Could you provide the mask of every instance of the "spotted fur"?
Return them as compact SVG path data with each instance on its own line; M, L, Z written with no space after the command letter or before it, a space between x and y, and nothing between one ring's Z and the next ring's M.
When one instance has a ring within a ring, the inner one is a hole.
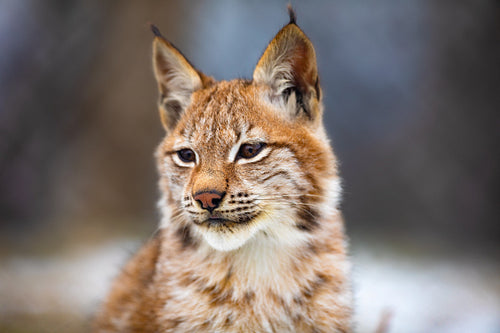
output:
M294 14L290 22L276 35L257 64L252 80L214 81L195 69L156 29L153 54L155 74L161 96L159 106L162 121L167 133L156 153L160 178L161 197L159 207L163 215L159 231L126 266L114 285L96 320L96 332L351 332L351 295L342 216L338 209L340 186L335 157L331 149L322 124L322 105L314 49L310 41L295 23ZM250 145L249 153L241 155L242 145ZM198 193L211 193L202 199L195 199ZM178 152L188 149L184 155Z

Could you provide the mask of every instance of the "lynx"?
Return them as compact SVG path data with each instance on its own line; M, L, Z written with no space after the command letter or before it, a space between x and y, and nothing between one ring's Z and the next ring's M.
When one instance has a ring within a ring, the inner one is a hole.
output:
M295 14L290 9L290 22L281 29L267 47L255 68L252 80L239 79L217 82L194 68L186 59L154 26L153 65L160 95L159 110L166 135L156 152L162 194L159 205L162 215L159 231L129 262L114 282L110 293L96 319L95 332L351 332L352 302L343 221L338 207L341 188L335 158L323 126L321 94L313 45L296 23Z

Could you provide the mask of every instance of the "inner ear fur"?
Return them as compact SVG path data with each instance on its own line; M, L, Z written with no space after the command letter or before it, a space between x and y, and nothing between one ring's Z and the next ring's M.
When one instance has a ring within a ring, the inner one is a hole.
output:
M212 84L213 79L196 70L182 54L180 51L169 42L161 35L156 27L152 26L152 29L155 34L155 38L153 42L153 68L160 95L159 102L160 117L163 125L167 131L171 131L175 126L184 111L190 103L192 94L196 91Z
M293 116L304 116L309 119L313 120L319 118L321 111L320 98L321 98L315 51L313 46L310 40L296 24L292 22L281 29L267 47L264 53L258 62L253 74L253 79L256 84L262 84L267 85L272 88L273 99L278 98L285 104L287 111Z

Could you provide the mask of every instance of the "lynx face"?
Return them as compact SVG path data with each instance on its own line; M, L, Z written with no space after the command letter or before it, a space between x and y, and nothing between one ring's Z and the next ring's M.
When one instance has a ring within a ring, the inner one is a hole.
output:
M249 241L264 237L270 242L295 244L308 239L317 227L326 211L336 208L339 188L334 159L322 126L320 95L314 50L311 43L298 27L293 23L284 27L270 44L256 67L252 81L239 80L216 82L194 69L181 54L158 33L154 45L154 68L160 91L160 112L167 134L157 152L163 197L160 203L164 214L163 224L176 224L182 243L197 246L205 242L215 249L225 251L237 249Z

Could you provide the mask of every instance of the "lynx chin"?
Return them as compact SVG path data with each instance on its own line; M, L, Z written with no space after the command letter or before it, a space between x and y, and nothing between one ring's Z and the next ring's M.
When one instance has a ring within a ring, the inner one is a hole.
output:
M257 64L251 80L238 79L218 82L199 71L153 26L153 67L159 90L159 110L166 133L156 152L161 198L158 204L162 214L159 231L126 265L114 282L110 292L95 320L94 332L351 332L352 302L343 220L338 207L341 190L336 161L322 122L323 109L314 48L310 40L296 24L295 15L290 8L290 22L281 29L267 47Z

